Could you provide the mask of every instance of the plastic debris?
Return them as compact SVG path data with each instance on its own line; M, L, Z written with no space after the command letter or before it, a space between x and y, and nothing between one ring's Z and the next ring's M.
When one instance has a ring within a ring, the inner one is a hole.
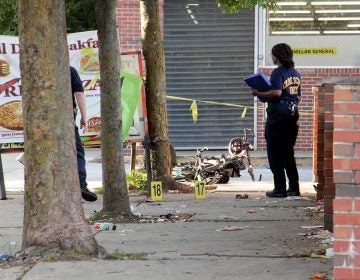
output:
M0 253L0 261L7 261L11 256L9 254L5 253Z
M327 248L326 251L326 255L325 253L326 257L330 258L333 258L334 256L334 252L333 248Z
M110 229L114 231L115 229L116 231L116 225L115 225L111 223L103 222L105 223L95 223L93 227L94 227L95 230L100 231L106 231L110 230Z
M322 225L316 225L314 226L301 226L301 228L306 229L319 229L325 227Z
M238 218L234 216L220 216L220 219L229 220L238 220Z

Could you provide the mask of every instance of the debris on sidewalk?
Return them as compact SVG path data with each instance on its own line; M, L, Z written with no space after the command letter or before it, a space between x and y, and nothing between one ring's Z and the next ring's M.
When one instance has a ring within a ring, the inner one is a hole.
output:
M249 198L248 194L237 194L235 198L236 199L245 199Z
M320 229L321 227L321 229L325 226L321 225L316 225L312 226L301 226L302 229Z
M159 217L149 216L144 216L143 219L139 220L139 223L152 223L175 222L186 222L194 216L194 214L192 214L184 212L174 212L176 213L171 212L171 213L160 215Z
M326 275L321 273L315 273L317 274L312 274L311 278L309 279L316 280L326 280L328 279Z
M3 261L7 261L10 257L10 255L6 253L0 253L0 262Z
M237 231L242 230L245 228L234 226L229 226L215 230L218 231Z
M292 200L290 201L297 200L307 200L305 201L312 200L308 197L300 196L289 196L283 199L286 200Z

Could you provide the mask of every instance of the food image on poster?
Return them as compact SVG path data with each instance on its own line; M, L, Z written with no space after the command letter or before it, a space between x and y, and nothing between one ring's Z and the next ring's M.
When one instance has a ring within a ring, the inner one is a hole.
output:
M0 59L0 77L4 77L9 75L10 73L10 68L9 64L6 60L2 59Z
M10 102L2 104L0 107L0 126L7 129L12 130L23 130L23 126L22 107L22 102L20 101L10 101Z
M82 57L80 61L80 68L85 71L94 72L96 72L100 70L99 60L97 52L93 54L87 54L83 56Z

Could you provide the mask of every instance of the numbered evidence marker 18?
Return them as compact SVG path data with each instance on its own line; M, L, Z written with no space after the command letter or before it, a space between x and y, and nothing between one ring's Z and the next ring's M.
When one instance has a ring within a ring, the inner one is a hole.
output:
M205 181L196 181L195 184L195 199L206 199L206 198Z
M154 201L161 201L162 199L162 182L160 181L152 181L151 184L151 199Z

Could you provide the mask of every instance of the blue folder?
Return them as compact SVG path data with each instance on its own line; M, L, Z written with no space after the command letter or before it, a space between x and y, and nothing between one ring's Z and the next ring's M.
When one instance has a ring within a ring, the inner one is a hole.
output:
M244 80L247 84L248 86L257 90L261 92L269 91L269 90L273 89L273 88L269 79L261 72L248 76L245 77ZM270 98L264 97L258 97L261 102L269 102Z

